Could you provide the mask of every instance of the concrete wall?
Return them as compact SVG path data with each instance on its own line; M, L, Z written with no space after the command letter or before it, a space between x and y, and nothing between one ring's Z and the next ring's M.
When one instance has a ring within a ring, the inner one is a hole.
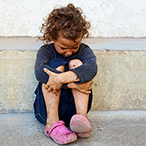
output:
M90 30L90 36L93 37L146 37L146 1L144 0L87 0L30 0L0 0L0 36L36 36L41 35L39 32L39 28L40 28L44 18L48 15L50 11L52 11L54 7L59 6L66 6L70 2L77 6L81 7L84 13L87 17L87 20L90 21L92 26Z
M146 89L145 91L146 83L146 52L137 50L131 51L122 50L120 51L115 49L119 46L118 41L123 42L123 48L133 46L129 44L133 44L137 45L141 48L145 44L138 45L139 43L137 42L146 42L146 39L121 39L113 40L109 39L109 41L104 39L90 39L85 41L92 47L97 48L101 48L101 50L94 49L94 52L97 58L97 63L99 68L97 76L94 78L93 89L94 96L93 105L93 110L146 110ZM0 53L0 113L15 112L28 112L33 111L33 102L35 97L34 92L38 82L36 80L34 74L34 65L37 51L40 46L40 42L35 42L34 38L3 38L0 42L2 47ZM116 50L105 50L103 49L106 45L108 41L108 47ZM12 50L9 50L10 46Z
M94 96L95 94L93 107L96 109L101 110L127 110L142 110L146 109L146 89L145 91L146 83L146 52L144 51L108 51L102 50L104 51L95 51L95 53L97 57L97 62L99 66L99 71L94 81Z
M34 91L37 84L34 74L34 65L36 52L28 51L9 51L5 50L0 52L0 113L11 112L21 112L32 111L33 107L32 105L34 100Z
M145 54L146 46L146 1L142 0L65 0L4 0L0 0L0 74L0 113L15 112L22 112L33 111L34 91L38 83L35 78L34 73L34 65L37 51L42 44L42 42L36 42L35 36L41 35L39 31L44 18L53 10L53 8L60 5L65 6L70 2L82 8L87 20L91 22L90 37L93 37L83 41L90 45L97 57L97 63L99 67L98 73L94 80L93 87L94 95L93 110L146 110L146 92L145 88L146 84L146 77L145 73L146 67L146 52Z

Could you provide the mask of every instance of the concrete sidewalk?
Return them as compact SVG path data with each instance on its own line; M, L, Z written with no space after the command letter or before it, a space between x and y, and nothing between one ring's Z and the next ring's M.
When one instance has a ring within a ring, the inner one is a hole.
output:
M102 112L98 111L93 111L89 113L89 119L91 123L92 127L91 137L88 139L83 139L77 138L79 139L75 142L68 145L73 146L146 146L146 112L144 111L106 111ZM34 113L24 113L20 114L0 114L0 146L54 146L58 145L54 143L50 138L46 137L43 133L43 128L44 126L37 121L34 117Z

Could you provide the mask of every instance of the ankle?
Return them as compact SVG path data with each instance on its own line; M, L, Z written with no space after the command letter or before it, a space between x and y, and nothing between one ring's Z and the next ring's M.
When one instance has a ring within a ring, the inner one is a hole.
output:
M54 124L58 121L60 120L58 119L54 120L56 119L52 120L47 119L46 128L47 129L48 129Z
M76 113L82 115L88 119L87 114L87 113L78 112Z

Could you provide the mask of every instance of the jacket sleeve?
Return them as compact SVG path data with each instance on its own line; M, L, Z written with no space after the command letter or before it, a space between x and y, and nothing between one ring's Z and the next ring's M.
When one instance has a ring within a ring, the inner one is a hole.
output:
M95 76L97 73L98 68L97 65L96 61L96 57L91 49L86 45L84 45L80 51L79 54L79 58L83 63L84 64L74 69L69 69L76 73L79 78L80 78L80 82L77 83L85 83L92 80Z
M61 73L60 72L56 70L56 69L49 66L48 64L52 58L53 54L50 47L50 50L48 47L44 46L42 46L38 51L37 53L35 65L35 75L37 80L41 82L46 84L49 78L49 75L45 73L43 69L46 68L53 72L57 73Z

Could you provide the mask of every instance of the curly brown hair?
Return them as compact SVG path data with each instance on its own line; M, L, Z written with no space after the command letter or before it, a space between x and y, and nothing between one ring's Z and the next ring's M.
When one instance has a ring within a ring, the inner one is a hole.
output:
M89 35L88 29L90 28L90 24L89 22L85 20L85 16L81 16L83 15L83 13L81 9L82 8L76 7L72 4L68 4L67 7L63 7L55 9L51 12L43 24L42 23L41 31L43 34L43 35L40 39L44 41L45 44L47 44L51 41L53 40L57 40L60 35L59 36L59 32L64 32L60 34L64 37L67 39L73 40L74 42L77 38L81 37L82 38L87 38Z

